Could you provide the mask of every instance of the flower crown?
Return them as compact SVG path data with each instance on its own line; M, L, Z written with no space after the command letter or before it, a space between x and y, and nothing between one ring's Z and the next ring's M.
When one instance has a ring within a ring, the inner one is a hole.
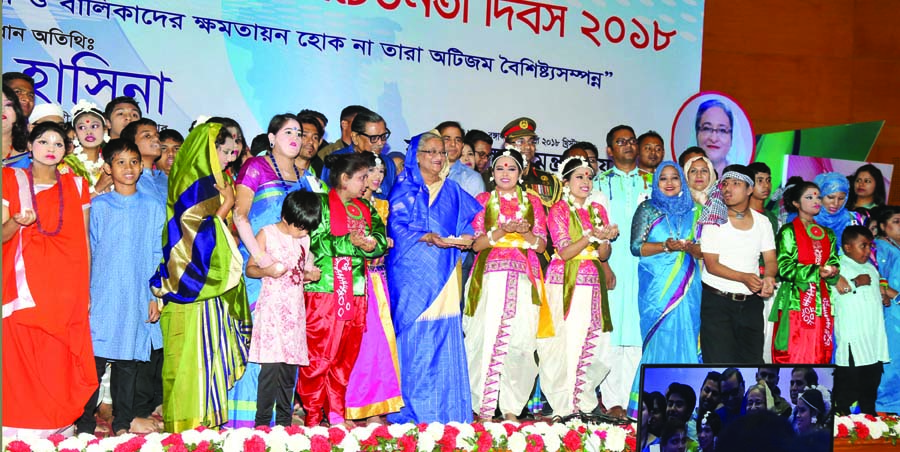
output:
M577 169L582 167L591 169L593 173L593 168L587 160L580 156L570 156L559 163L559 169L558 176L560 180L564 179L567 175L572 173ZM578 166L574 167L567 172L564 172L565 167L569 162L574 160L578 160L581 162Z
M701 423L702 426L707 426L708 422L709 415L711 411L705 411Z
M84 99L80 99L78 103L74 105L70 111L71 119L73 124L77 117L85 113L91 113L99 115L102 118L104 118L104 114L97 105Z
M831 395L829 390L825 387L821 385L810 385L812 386L807 386L806 390L814 390L818 391L821 395L823 400L824 406L824 413L816 413L823 416L828 414L831 410ZM799 399L803 399L811 408L812 404L805 400L801 394Z
M376 155L375 156L375 162L374 167L379 169L384 167L384 164L380 156Z

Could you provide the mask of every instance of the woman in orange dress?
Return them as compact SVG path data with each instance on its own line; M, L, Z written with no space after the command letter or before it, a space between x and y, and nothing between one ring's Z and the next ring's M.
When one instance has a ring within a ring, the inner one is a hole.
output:
M3 257L2 384L3 436L32 435L48 436L53 433L72 433L72 423L78 418L90 396L98 386L89 327L89 262L88 229L90 194L88 181L70 172L61 175L57 168L65 154L67 136L55 123L40 123L30 133L28 146L33 156L32 166L25 169L3 168Z

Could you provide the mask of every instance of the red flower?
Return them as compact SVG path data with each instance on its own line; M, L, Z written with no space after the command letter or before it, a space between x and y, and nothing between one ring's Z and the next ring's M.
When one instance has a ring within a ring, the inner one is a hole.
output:
M635 436L630 436L630 435L626 437L625 441L626 445L628 448L628 450L632 450L632 451L636 449L636 440Z
M860 422L854 422L854 426L856 431L857 437L861 439L867 439L870 434L868 427L864 423Z
M368 439L359 441L360 447L361 449L374 448L378 447L378 439L373 435L371 435Z
M502 424L505 429L507 433L507 436L510 436L518 430L517 426L513 424L509 423L504 423Z
M310 439L311 443L311 452L330 452L331 448L329 444L327 439L323 436L319 435L315 435Z
M578 427L577 430L579 434L583 434L587 432L587 430L585 426L582 425Z
M848 428L844 425L843 424L839 424L837 429L837 433L836 437L839 438L845 438L849 436L849 432Z
M61 442L66 439L63 435L56 433L51 435L47 438L47 439L51 441L54 445L54 446L58 446L60 442Z
M261 425L255 427L255 430L260 431L262 431L266 433L270 433L271 431L271 427L267 425Z
M871 422L875 422L876 420L876 419L873 415L869 414L865 414L865 419L866 419Z
M456 438L459 433L458 429L447 424L444 428L444 432L442 438L438 441L436 443L441 446L441 451L449 450L453 451L456 447Z
M195 430L198 432L202 432L206 430L207 430L207 428L201 425L194 429Z
M490 451L493 446L493 440L492 436L489 432L485 431L478 436L476 444L479 451Z
M329 440L331 443L336 445L341 443L346 435L346 433L344 430L337 428L331 428L328 430Z
M421 423L417 425L417 427L419 432L425 432L427 429L428 425L424 423Z
M90 445L97 444L100 442L100 438L96 438L95 436L95 438L89 441L88 441L87 445Z
M209 441L201 441L200 444L199 442L193 452L209 452L210 448L210 445Z
M143 437L139 436L131 439L124 443L120 444L114 448L114 452L135 452L140 450L142 446L147 442Z
M184 443L181 434L175 433L177 434L171 434L161 441L161 446L170 446L178 444L184 445Z
M189 452L185 445L183 444L174 444L167 449L167 452Z
M476 433L481 433L486 431L485 427L484 426L481 422L475 422L471 424L471 425Z
M300 434L303 432L303 428L301 426L297 425L289 425L291 426L285 427L285 432L289 434L290 435Z
M417 440L415 436L411 435L404 435L399 438L398 443L399 448L401 452L415 452L417 447Z
M372 436L379 438L392 439L392 436L389 431L387 426L383 425L380 425L373 431Z
M244 452L266 452L266 443L264 439L259 436L255 435L244 441Z
M23 441L19 440L15 440L10 443L7 447L8 452L31 452L31 449L29 445Z
M543 439L540 435L536 434L531 434L526 437L526 444L525 452L542 452L544 449L544 444Z
M570 451L577 451L582 449L582 439L580 434L573 430L569 430L563 438L563 443L566 449Z
M80 452L79 450L70 448L63 448L65 449L60 449L59 452Z

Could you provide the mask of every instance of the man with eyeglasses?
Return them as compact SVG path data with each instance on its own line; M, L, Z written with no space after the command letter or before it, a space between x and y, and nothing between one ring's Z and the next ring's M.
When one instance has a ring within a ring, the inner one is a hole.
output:
M447 178L454 181L461 186L461 188L473 197L485 191L484 183L481 177L477 172L463 164L460 159L464 142L463 138L464 132L460 124L455 121L444 121L435 128L440 132L445 148L450 166Z
M721 419L723 429L730 423L741 416L741 407L745 390L745 385L743 377L740 371L735 368L727 368L722 374L720 385L721 389L721 402L723 406L715 411Z
M474 129L468 131L465 135L463 142L472 148L476 158L475 163L475 170L483 175L483 181L486 187L489 177L484 177L490 166L493 138L484 131Z
M19 72L8 72L3 74L2 78L4 84L13 90L16 94L20 102L21 107L26 118L30 117L35 105L34 78Z
M638 165L639 171L647 183L652 184L654 172L663 159L664 147L664 142L661 136L655 130L650 130L637 138L638 154Z
M610 356L609 361L614 363L610 373L600 386L604 405L611 415L622 416L629 401L630 390L636 374L641 357L642 338L637 300L638 292L637 270L639 258L631 254L631 222L638 205L650 197L651 187L640 175L637 165L637 142L633 129L626 125L619 125L612 128L606 135L607 153L613 161L613 168L601 173L595 178L593 198L607 207L610 222L619 225L620 235L612 244L612 252L608 263L614 273L608 275L609 305L613 329L611 333Z
M347 154L355 152L370 152L380 155L386 145L391 133L387 127L384 118L378 114L369 110L358 112L350 125L351 131L350 135L351 145L336 151L332 154ZM396 178L396 166L392 158L383 158L385 169L385 175L381 185L380 192L376 192L375 196L380 199L387 199ZM330 171L326 164L322 172L322 180L328 183Z
M528 117L521 117L510 122L502 129L501 134L504 138L506 147L513 147L521 153L524 159L525 166L522 177L523 187L532 192L540 198L544 207L548 209L561 198L562 186L559 180L551 173L536 168L533 163L539 138L536 133L536 122ZM486 190L493 190L494 184L490 183Z

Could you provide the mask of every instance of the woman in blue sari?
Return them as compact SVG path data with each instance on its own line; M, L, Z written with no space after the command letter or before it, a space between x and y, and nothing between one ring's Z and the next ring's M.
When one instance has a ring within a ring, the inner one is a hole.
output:
M395 328L401 373L401 388L404 406L399 412L387 415L391 423L472 422L472 408L460 312L461 282L460 249L443 240L449 237L470 237L473 232L471 222L481 209L480 204L453 181L446 178L449 166L441 135L436 131L430 131L412 138L407 152L403 176L391 191L389 235L394 241L394 249L387 256L389 294L392 300L391 313Z
M695 204L688 189L682 170L674 162L663 162L656 170L650 199L640 204L633 217L631 249L633 255L641 257L638 268L640 322L643 341L642 364L657 363L699 363L698 339L700 326L701 274L698 260L701 255L699 245L696 241L697 220L702 208ZM638 377L636 377L628 412L637 414Z
M887 282L887 287L882 286L883 296L891 302L884 309L885 325L889 342L887 346L892 360L884 365L884 371L878 391L876 406L878 412L900 413L900 295L896 292L900 290L900 207L894 206L884 206L873 211L879 229L876 241L878 266L881 277Z

